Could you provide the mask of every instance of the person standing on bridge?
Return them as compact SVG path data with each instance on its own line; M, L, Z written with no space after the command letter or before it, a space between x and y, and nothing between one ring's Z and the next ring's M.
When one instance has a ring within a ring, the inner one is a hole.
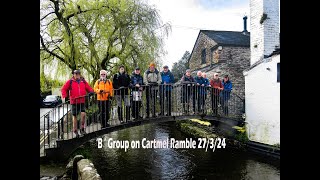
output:
M102 123L102 128L104 128L109 126L108 121L110 117L110 101L109 101L113 96L113 87L112 82L108 79L107 78L107 71L105 70L101 70L100 73L100 79L99 79L95 82L94 89L94 90L97 94L97 100L99 109L100 119L101 125Z
M144 81L146 84L146 98L147 96L146 103L146 114L147 112L146 118L149 118L150 111L150 102L151 100L152 117L156 117L156 110L155 106L156 106L157 91L158 85L162 82L160 73L155 67L155 63L151 62L153 63L150 63L149 68L145 71L144 76Z
M219 79L219 75L218 73L214 73L213 78L210 82L211 88L212 86L211 93L211 101L213 114L216 116L218 116L218 103L220 103L220 96L219 96L221 91L223 91L223 86L221 80Z
M166 116L171 116L171 103L172 105L171 98L172 85L174 82L174 78L173 74L169 70L167 65L163 66L163 71L161 72L161 76L162 80L159 90L160 88L160 101L161 111L160 115L164 115L164 110L167 109L167 113Z
M181 86L182 94L183 112L186 114L190 113L189 112L189 102L192 95L192 97L193 111L195 112L195 97L193 93L194 93L194 86L196 82L192 76L191 75L191 70L189 69L187 69L185 74L181 79L182 88ZM186 106L187 104L187 108Z
M113 78L113 87L115 92L115 96L117 101L118 111L118 116L120 123L123 123L123 112L122 103L124 100L125 109L125 113L124 111L126 122L130 119L130 102L129 89L130 81L131 81L130 77L125 71L125 67L126 66L122 65L120 66L119 67L119 72L114 75Z
M198 109L197 107L198 113L203 113L204 111L204 102L205 86L205 81L203 77L202 78L202 73L203 72L199 71L197 72L197 76L194 78L197 84L196 83L197 87L196 85L196 90L195 94L197 98L197 103Z
M142 103L142 94L144 82L143 83L143 78L140 74L140 68L138 67L136 67L134 72L132 73L130 86L132 91L132 116L135 120L139 119L143 119L142 118L140 115L140 110Z
M73 73L73 77L64 84L61 90L62 96L62 98L66 98L68 96L70 100L70 104L72 105L72 109L71 110L73 117L73 131L76 135L76 137L79 137L78 127L77 120L77 116L81 111L81 126L80 133L85 134L86 134L85 129L85 118L86 114L85 109L85 97L87 92L91 94L95 92L94 91L81 75L81 74L80 70L74 70Z
M205 84L204 89L204 99L203 100L204 108L206 104L207 94L208 89L211 89L208 87L211 87L209 80L207 77L207 76L205 72L202 72L202 76L204 79L204 86Z
M228 102L230 98L230 94L232 89L232 84L230 80L228 75L225 75L223 81L222 79L222 84L224 88L220 95L222 96L221 99L222 100L221 103L225 116L228 116Z

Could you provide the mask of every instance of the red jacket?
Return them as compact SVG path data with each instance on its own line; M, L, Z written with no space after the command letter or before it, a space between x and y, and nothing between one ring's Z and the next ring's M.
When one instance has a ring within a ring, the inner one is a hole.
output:
M220 79L216 80L212 80L211 78L210 83L210 84L213 89L213 94L215 95L219 95L221 90L217 89L219 88L222 88L223 90L223 86L222 83Z
M80 79L80 83L79 83L73 78L72 78L65 83L61 90L62 96L64 98L68 96L69 95L70 100L70 104L74 104L85 103L85 97L81 97L84 96L85 96L87 92L93 92L93 90L87 82L82 78ZM69 82L72 81L72 83ZM71 83L71 88L70 86ZM79 97L81 98L76 98Z

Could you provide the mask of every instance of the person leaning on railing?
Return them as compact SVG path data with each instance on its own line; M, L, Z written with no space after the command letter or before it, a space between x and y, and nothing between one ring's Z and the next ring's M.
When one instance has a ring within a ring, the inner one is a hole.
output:
M182 85L182 89L181 87L182 93L181 92L182 96L183 108L183 113L188 114L189 110L189 102L191 95L193 98L192 97L193 108L194 112L195 110L195 101L194 97L195 97L193 94L194 90L193 85L196 83L194 79L191 75L191 70L189 69L187 69L185 75L184 74L180 81ZM187 108L186 106L187 104Z
M157 91L158 85L162 82L161 78L160 73L155 67L155 63L150 63L149 68L145 71L144 76L144 82L147 86L146 87L146 98L147 96L146 103L146 118L149 118L150 102L151 100L152 117L156 117L156 115L155 111L156 111L155 107L157 95Z
M228 102L230 98L230 94L232 89L232 84L230 80L228 75L225 75L223 80L222 81L223 88L224 88L221 94L219 95L223 96L221 98L222 101L221 102L222 108L223 106L223 111L226 116L228 116Z
M218 105L220 102L220 96L219 96L221 91L223 90L223 86L221 80L219 78L219 74L214 72L213 79L211 79L210 84L212 88L211 92L211 96L212 108L213 114L217 116L218 114Z
M169 70L167 65L165 65L164 67L163 65L163 70L161 73L161 77L162 81L160 87L159 86L160 92L160 101L161 113L158 115L164 115L164 110L167 109L167 113L166 116L171 116L171 103L172 105L171 99L172 89L172 85L174 82L174 78L173 74ZM166 98L166 102L165 100Z
M209 80L207 77L206 73L204 72L202 72L202 76L204 79L205 88L204 95L204 101L203 102L205 107L205 105L207 97L207 91L211 89L210 87L211 87Z
M127 122L130 118L130 102L129 89L130 81L131 81L130 77L125 71L125 66L123 65L120 66L119 67L119 72L114 75L113 78L113 87L115 92L115 96L117 101L118 111L118 117L120 122L123 123L123 116L122 101L124 101L125 107L125 118Z
M197 98L197 103L198 109L197 107L198 113L203 113L204 108L204 104L205 88L205 80L202 76L202 72L200 71L198 71L197 74L198 75L194 78L197 84L196 88L196 92L195 94Z
M91 94L95 92L93 90L90 86L81 75L81 74L80 70L74 70L73 73L73 77L64 84L61 90L62 96L62 98L66 98L69 95L70 103L72 106L71 113L72 111L73 119L73 131L76 135L76 137L79 137L79 133L77 129L77 120L76 116L81 112L81 126L80 133L85 134L86 134L85 129L85 118L86 114L85 109L85 97L87 92Z
M140 74L140 68L138 67L136 67L134 72L132 73L130 86L132 95L132 116L135 120L139 119L143 119L142 118L140 115L140 110L142 103L142 94L144 82L143 83L143 78Z
M110 104L109 100L111 100L113 96L113 87L112 82L108 79L107 78L107 71L105 70L101 70L100 73L100 78L96 81L94 86L94 90L97 94L97 101L99 109L100 118L99 119L101 123L101 127L104 128L109 126L108 121L110 117Z

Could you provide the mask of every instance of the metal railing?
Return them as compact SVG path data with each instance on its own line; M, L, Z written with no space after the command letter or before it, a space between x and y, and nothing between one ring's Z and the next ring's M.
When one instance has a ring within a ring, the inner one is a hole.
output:
M189 83L179 84L163 84L162 85L152 84L129 88L127 87L122 87L118 89L114 89L113 92L106 92L101 96L107 96L109 100L99 100L96 93L84 96L71 100L72 106L69 100L54 108L40 118L40 150L45 153L44 149L55 147L55 141L76 138L78 133L82 134L89 133L100 130L107 127L138 120L162 116L202 115L235 118L242 118L244 111L244 100L233 92L223 91L210 87L200 86L195 83ZM83 121L80 116L84 116L82 112L85 112L85 117ZM81 131L82 127L84 131Z

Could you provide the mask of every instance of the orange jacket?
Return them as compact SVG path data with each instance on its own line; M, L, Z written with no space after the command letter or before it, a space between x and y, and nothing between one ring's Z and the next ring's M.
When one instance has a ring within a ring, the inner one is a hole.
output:
M106 82L102 81L103 80L98 80L96 81L94 86L94 90L97 94L97 100L102 100L100 101L109 100L110 95L112 98L113 94L113 86L111 81L107 79ZM100 93L100 90L104 90L105 91L104 93Z

